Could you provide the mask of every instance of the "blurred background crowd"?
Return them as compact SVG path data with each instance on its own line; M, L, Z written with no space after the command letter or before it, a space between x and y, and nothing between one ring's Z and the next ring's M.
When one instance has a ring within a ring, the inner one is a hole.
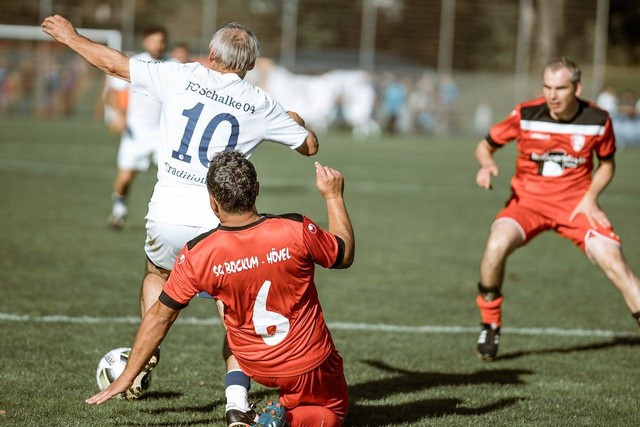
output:
M640 17L640 0L491 0L480 2L469 0L360 0L352 2L333 0L189 0L181 2L170 0L0 0L0 113L30 114L42 117L92 116L99 119L103 113L103 77L66 49L44 38L38 27L43 17L53 13L62 14L84 30L111 32L102 41L128 53L139 52L142 30L151 25L163 25L169 32L169 51L177 60L207 62L207 45L214 30L235 19L250 27L260 39L262 60L247 78L266 89L287 108L297 111L319 130L342 126L351 130L356 138L385 133L468 134L483 136L492 122L502 119L516 103L538 94L541 65L552 55L573 57L583 69L584 95L611 112L621 146L640 145L640 105L636 95L640 85L637 68L640 63L640 30L635 23Z

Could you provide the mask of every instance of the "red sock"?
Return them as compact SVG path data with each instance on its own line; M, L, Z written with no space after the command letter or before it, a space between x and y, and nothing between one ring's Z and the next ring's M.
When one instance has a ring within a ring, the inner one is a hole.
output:
M501 325L501 310L500 306L503 301L503 295L494 300L489 302L485 301L482 295L478 295L476 299L476 303L481 312L482 323L490 324Z

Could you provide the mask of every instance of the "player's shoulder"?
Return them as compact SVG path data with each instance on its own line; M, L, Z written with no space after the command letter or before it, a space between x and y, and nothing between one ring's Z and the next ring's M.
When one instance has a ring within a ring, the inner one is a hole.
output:
M290 221L294 223L303 223L306 217L299 213L292 213L276 214L264 213L266 214L260 214L268 219L275 220Z
M192 239L193 240L188 241L186 245L189 250L190 251L194 249L198 244L202 242L208 237L214 234L218 229L219 228L215 228L211 230L210 230L199 235Z
M579 98L578 100L580 103L580 113L576 118L577 124L600 125L604 125L609 119L609 113L595 103L591 101Z
M547 113L548 109L545 98L541 96L518 104L517 108L520 112L523 119L538 117Z

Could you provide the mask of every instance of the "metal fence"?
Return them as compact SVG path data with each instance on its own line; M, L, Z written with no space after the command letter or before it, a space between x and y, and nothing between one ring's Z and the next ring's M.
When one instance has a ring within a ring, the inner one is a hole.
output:
M317 75L338 69L358 69L372 73L378 96L391 74L405 86L407 99L421 84L433 91L435 109L444 110L446 86L456 85L450 93L453 122L434 132L471 131L473 120L493 112L502 115L517 101L539 92L540 67L549 56L561 54L574 58L584 69L587 96L594 97L605 83L605 66L609 0L359 0L348 2L337 0L139 0L0 0L0 24L38 27L43 17L55 12L66 16L78 27L119 31L122 36L122 50L129 52L140 50L141 30L150 25L164 25L168 30L171 43L188 43L192 57L206 57L209 39L216 29L230 21L240 21L252 29L260 39L262 54L292 72ZM0 110L47 111L46 103L56 79L62 87L66 75L67 91L76 91L75 84L98 95L101 75L79 64L66 50L51 43L17 39L7 30L0 32L0 76L3 92L0 98ZM71 93L74 104L63 109L63 114L80 114L95 111L100 101L88 102L86 94ZM18 94L6 94L11 85ZM414 120L406 130L418 128ZM433 118L439 123L441 117L438 112Z

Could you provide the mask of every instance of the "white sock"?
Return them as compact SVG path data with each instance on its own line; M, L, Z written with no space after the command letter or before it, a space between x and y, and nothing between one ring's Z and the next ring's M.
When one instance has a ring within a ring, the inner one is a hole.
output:
M226 388L225 393L227 402L226 409L235 408L239 409L243 411L248 411L250 408L248 401L248 391L245 387L238 385L231 385Z

